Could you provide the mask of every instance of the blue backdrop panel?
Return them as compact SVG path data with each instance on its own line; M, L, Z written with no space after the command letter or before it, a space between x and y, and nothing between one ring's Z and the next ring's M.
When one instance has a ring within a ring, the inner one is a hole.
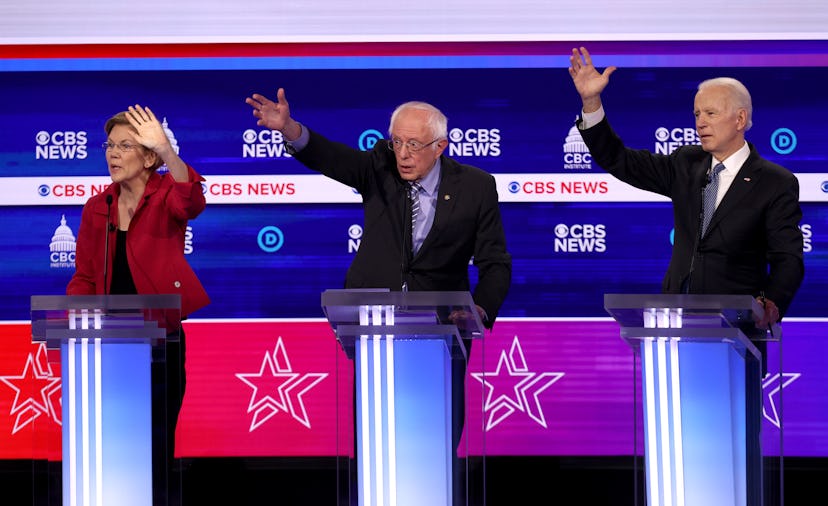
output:
M5 133L0 140L0 176L53 176L106 174L101 143L106 139L102 127L107 118L137 102L151 107L158 115L167 118L186 158L204 174L247 174L302 173L296 164L245 155L245 131L260 131L244 98L257 91L275 99L276 88L284 86L295 118L330 137L353 146L369 147L363 134L374 131L385 136L392 108L407 100L427 100L446 112L457 157L496 173L564 172L562 146L581 105L565 68L345 69L247 70L208 70L4 72L0 98L0 123ZM726 73L743 81L753 93L755 126L747 135L763 155L798 172L825 172L827 154L821 145L828 132L819 112L828 107L828 96L807 97L799 91L803 81L817 89L828 88L828 75L820 68L712 68L623 68L614 74L603 99L614 127L631 146L650 149L694 141L692 103L698 81ZM45 158L34 156L40 141L51 148ZM59 109L45 96L63 96ZM270 144L266 138L252 143ZM78 140L75 132L85 132Z
M212 297L212 303L193 316L201 318L280 317L322 318L318 295L325 289L343 287L345 273L358 246L362 221L360 204L293 204L289 205L214 205L191 223L187 257ZM669 203L506 203L501 205L508 245L513 258L513 284L501 312L503 316L558 316L605 317L600 293L643 293L659 291L671 248L672 216ZM50 251L62 218L73 235L77 234L81 210L79 206L3 207L4 219L26 233L0 234L0 299L1 319L24 320L28 318L30 294L62 294L74 270L72 252ZM828 211L823 204L805 203L802 229L806 232L806 278L791 308L789 316L828 317L819 295L828 291L828 260L821 230L825 230Z

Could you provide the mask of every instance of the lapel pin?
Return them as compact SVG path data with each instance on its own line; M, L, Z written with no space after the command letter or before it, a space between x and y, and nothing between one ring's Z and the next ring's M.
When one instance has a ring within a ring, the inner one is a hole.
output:
M447 201L451 199L450 195L446 194L445 196L444 194L444 200Z
M745 177L744 180L746 182L750 182L751 180L751 178L747 177Z

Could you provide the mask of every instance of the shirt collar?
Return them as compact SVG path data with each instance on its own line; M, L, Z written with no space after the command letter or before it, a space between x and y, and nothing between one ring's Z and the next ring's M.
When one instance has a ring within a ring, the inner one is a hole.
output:
M735 174L741 167L747 159L750 154L750 149L748 144L746 141L742 147L726 159L721 161L725 166L725 169L721 172L726 173ZM712 172L712 167L719 163L714 157L712 161L711 170Z
M436 191L440 181L441 165L441 161L439 157L433 167L424 178L419 181L421 186L428 196L432 196Z

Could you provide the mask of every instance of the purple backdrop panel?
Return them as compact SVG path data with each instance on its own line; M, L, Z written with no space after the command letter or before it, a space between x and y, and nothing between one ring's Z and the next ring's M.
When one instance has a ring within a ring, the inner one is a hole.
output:
M637 443L639 454L642 450L641 396L638 363L629 347L620 337L619 327L614 321L549 319L504 319L498 321L493 331L474 344L467 377L467 405L466 432L473 431L474 437L468 437L468 453L474 455L481 454L484 440L487 455L579 455L598 456L631 455ZM784 343L780 363L780 347L772 342L768 350L768 373L763 382L763 450L766 455L779 455L781 441L784 456L828 456L828 365L827 321L793 321L783 323Z
M485 430L486 455L631 455L634 449L635 419L642 412L635 399L634 355L631 349L620 337L618 325L613 321L498 321L493 331L474 345L467 375L467 431ZM469 437L469 454L481 454L480 437Z

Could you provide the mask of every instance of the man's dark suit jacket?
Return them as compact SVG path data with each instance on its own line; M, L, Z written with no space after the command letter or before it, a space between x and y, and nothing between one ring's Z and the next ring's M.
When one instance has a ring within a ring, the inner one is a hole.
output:
M662 286L664 293L746 294L758 296L762 293L777 304L781 315L785 314L804 277L803 236L798 226L802 216L799 200L798 180L790 171L759 156L753 145L749 144L750 153L712 217L704 237L700 237L702 192L713 157L698 145L682 146L669 155L654 154L646 150L629 150L612 129L606 117L598 124L580 132L595 162L618 179L638 188L666 196L672 200L675 232L671 259Z
M441 157L441 177L433 225L417 254L411 258L410 217L406 215L407 183L399 177L394 152L389 150L385 140L378 141L371 151L365 152L329 140L309 129L310 137L307 145L292 156L308 167L357 190L362 195L364 212L364 231L358 251L346 275L345 288L386 288L399 291L404 283L413 291L470 291L469 262L473 258L478 271L478 281L472 294L475 303L487 312L486 326L491 327L509 289L511 280L511 257L507 251L494 177L480 169L459 163L445 156Z

